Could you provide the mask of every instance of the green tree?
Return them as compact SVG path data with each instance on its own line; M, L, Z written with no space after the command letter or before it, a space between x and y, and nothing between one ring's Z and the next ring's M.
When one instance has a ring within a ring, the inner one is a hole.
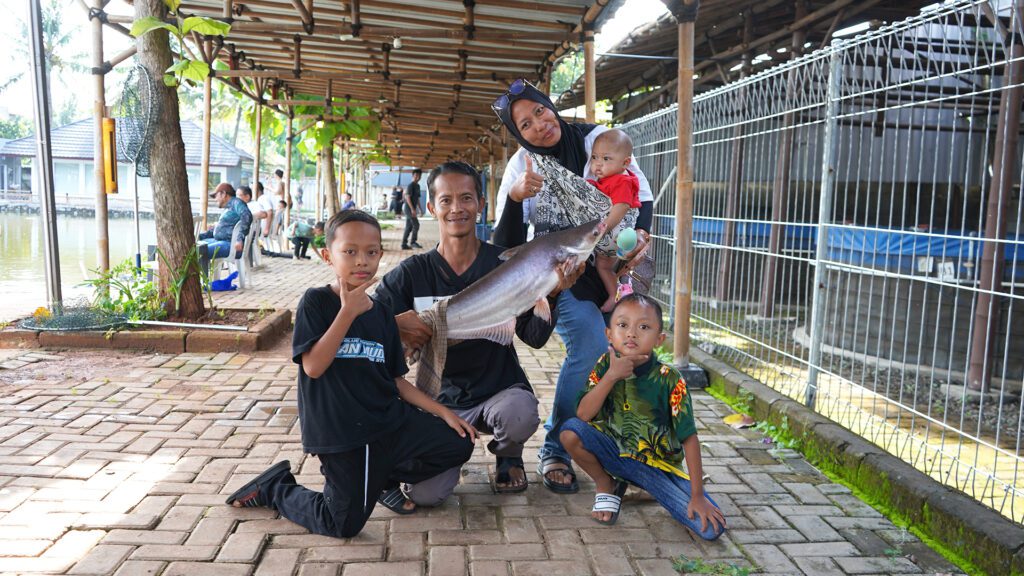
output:
M68 26L68 19L63 17L62 12L68 1L50 0L42 4L42 28L44 43L44 51L47 73L57 72L57 78L66 86L67 73L76 72L81 73L87 70L84 64L85 52L74 52L72 41L77 28ZM31 32L28 22L21 17L16 17L18 33L12 60L23 62L31 62L30 47ZM21 70L0 83L0 93L19 81L26 75L27 70Z
M11 115L7 120L0 120L0 138L7 139L16 139L26 137L32 134L32 124L30 120L24 117L16 115Z
M70 20L61 14L70 3L66 0L49 0L42 3L42 28L44 44L44 56L47 73L51 79L56 77L65 88L70 88L68 81L75 73L80 74L87 72L85 63L86 53L74 50L74 36L80 26L69 26ZM15 30L19 31L13 35L18 39L15 43L11 60L26 63L31 61L30 44L31 35L29 23L21 16L16 16ZM72 97L64 101L62 105L51 108L52 120L55 128L78 119L77 100ZM27 68L0 81L0 94L23 79L27 73Z
M582 51L578 51L570 55L563 57L553 69L551 75L550 92L553 100L557 100L560 95L566 91L570 91L574 82L583 73L584 65Z

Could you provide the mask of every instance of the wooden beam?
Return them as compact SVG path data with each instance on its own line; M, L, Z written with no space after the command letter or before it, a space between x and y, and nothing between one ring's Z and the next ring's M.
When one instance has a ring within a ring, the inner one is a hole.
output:
M587 26L584 30L584 66L585 88L584 92L585 96L585 114L586 122L592 124L596 121L596 79L594 39L595 33L592 27Z
M313 20L311 10L304 5L302 0L291 0L294 7L304 25L308 27L307 30L312 30Z
M360 19L360 4L359 0L350 0L350 31L347 33L354 37L359 37L363 26Z
M378 26L359 23L358 36L354 33L358 28L351 23L314 24L310 33L301 23L295 24L242 20L229 21L232 27L232 33L244 33L309 34L313 37L323 38L328 37L350 36L370 40L380 40L391 39L395 37L427 39L451 39L509 41L515 40L542 43L554 43L565 41L570 34L568 30L562 31L523 31L477 30L471 34L460 26L445 26L431 25L411 27ZM108 19L111 23L132 24L134 18L109 14ZM213 18L222 21L227 19Z
M103 45L102 20L98 17L91 18L92 52L93 73L94 103L93 111L94 161L94 179L96 206L95 211L97 263L100 271L110 270L109 251L109 238L107 200L105 189L105 175L103 165L103 133L102 120L106 115L105 86L105 74L99 71L103 66ZM102 10L103 5L101 0L92 0L91 5L92 10Z
M694 66L694 21L681 21L677 26L678 33L677 132L677 193L675 215L675 281L673 334L674 338L674 364L678 367L689 366L690 334L690 320L693 268L692 254L693 198L693 160L692 156L693 140L692 126L694 86L693 82ZM691 6L697 0L685 0L685 6Z

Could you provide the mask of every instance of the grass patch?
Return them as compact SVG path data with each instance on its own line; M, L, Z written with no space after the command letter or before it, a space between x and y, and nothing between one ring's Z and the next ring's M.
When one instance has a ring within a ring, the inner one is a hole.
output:
M834 483L847 487L857 498L873 507L885 516L898 528L908 531L916 536L926 545L971 576L985 576L987 572L956 551L930 536L921 529L911 523L908 517L897 510L889 507L887 501L880 495L865 491L848 481L844 474L845 470L822 458L817 458L815 452L808 450L800 438L795 437L789 427L788 418L784 417L778 425L765 421L760 421L755 428L781 446L800 451L806 459ZM727 395L719 383L713 383L705 391L740 413L752 415L754 398L752 393L741 388L738 397ZM903 557L902 549L893 547L887 550L885 554L891 558ZM729 572L696 572L711 574L734 574Z

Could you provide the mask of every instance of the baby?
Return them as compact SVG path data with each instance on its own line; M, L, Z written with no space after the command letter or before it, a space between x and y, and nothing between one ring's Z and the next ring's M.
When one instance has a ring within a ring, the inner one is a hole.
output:
M605 222L613 241L621 231L616 229L629 211L640 207L639 194L639 181L636 175L628 170L632 156L632 141L626 133L616 129L612 129L599 134L593 144L590 160L590 170L599 180L588 180L610 199L613 204ZM614 268L617 259L614 254L595 252L595 265L609 297L601 307L601 312L610 312L614 307L617 288L617 280Z

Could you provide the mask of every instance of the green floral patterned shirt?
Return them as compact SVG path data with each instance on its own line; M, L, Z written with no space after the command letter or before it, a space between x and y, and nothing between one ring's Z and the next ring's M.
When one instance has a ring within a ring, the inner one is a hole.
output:
M692 408L685 381L677 370L652 359L636 369L630 377L615 383L600 409L589 424L613 439L619 447L620 456L633 458L648 465L688 479L683 469L683 455L682 441L696 433L696 429ZM580 399L594 388L609 368L610 361L607 352L598 361L588 380L588 384L581 394Z

